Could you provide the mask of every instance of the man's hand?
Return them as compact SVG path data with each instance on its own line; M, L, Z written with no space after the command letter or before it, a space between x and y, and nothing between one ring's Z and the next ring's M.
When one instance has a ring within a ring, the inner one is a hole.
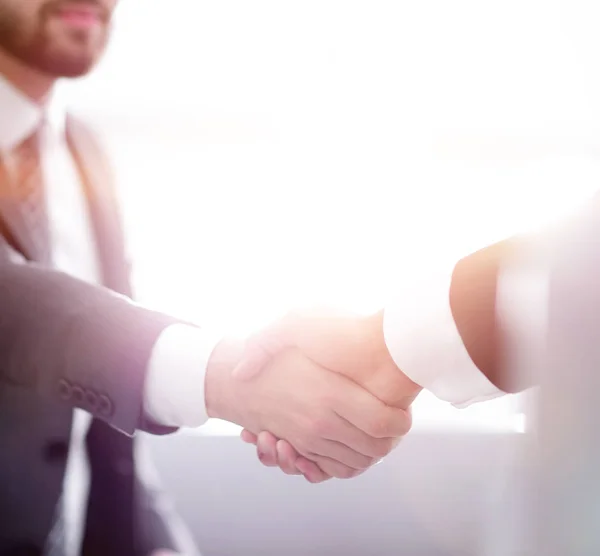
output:
M257 449L257 455L262 464L268 467L279 467L286 475L304 475L305 479L312 483L319 483L333 478L319 468L317 464L299 455L293 447L287 441L278 439L269 432L264 431L256 435L244 429L241 434L242 441L256 445Z
M205 388L206 405L209 416L235 422L256 435L261 431L269 431L278 438L287 440L299 454L317 463L326 474L340 478L348 478L354 476L384 456L394 447L397 437L404 435L410 429L410 414L403 409L390 407L350 379L341 374L327 370L296 348L289 348L271 356L259 376L247 381L237 380L233 377L233 369L244 357L244 344L233 341L223 341L216 348L208 365Z
M422 389L397 368L385 344L383 332L383 312L367 317L327 310L311 310L304 312L291 313L255 336L250 338L247 344L244 358L233 373L238 379L247 380L259 374L273 357L289 348L295 348L319 365L353 380L388 405L407 409Z
M405 376L395 365L385 345L383 333L383 317L382 312L370 317L362 317L325 311L312 311L304 313L293 313L249 340L246 350L246 355L234 374L244 381L259 375L273 357L287 349L294 348L298 349L314 362L355 382L388 405L407 410L418 394L421 388ZM331 476L316 460L301 456L289 439L281 440L271 429L265 429L259 436L250 431L243 431L242 438L247 442L256 444L260 460L267 466L278 466L288 474L302 473L310 482L321 482Z
M285 473L289 475L303 475L308 482L315 483L320 483L329 480L332 476L323 471L316 463L300 455L287 441L278 439L269 432L264 431L256 435L246 430L242 430L241 439L245 442L256 445L258 458L266 467L278 467ZM402 438L398 437L392 444L392 449L395 448ZM363 473L366 469L354 474L353 478ZM375 464L382 460L381 459L373 462Z

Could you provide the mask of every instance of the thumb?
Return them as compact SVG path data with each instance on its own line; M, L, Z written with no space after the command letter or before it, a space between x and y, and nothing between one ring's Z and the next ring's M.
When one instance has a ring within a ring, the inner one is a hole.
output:
M248 338L241 361L234 369L232 373L233 379L244 380L249 380L259 375L260 373L276 355L295 345L292 332L287 318L284 318Z

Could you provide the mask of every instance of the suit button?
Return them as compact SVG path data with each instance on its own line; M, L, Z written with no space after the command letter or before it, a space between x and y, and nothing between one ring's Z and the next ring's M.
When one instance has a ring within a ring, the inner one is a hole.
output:
M70 401L72 394L72 387L70 383L66 379L61 379L58 384L58 393L61 399L65 401Z
M100 395L98 401L98 412L100 416L104 417L108 417L112 416L114 409L113 405L110 399L105 395Z
M90 390L86 390L85 395L85 403L88 409L92 410L90 411L95 411L98 407L99 399L98 401L98 396L94 391Z
M52 463L65 461L68 455L68 449L69 451L68 443L64 441L52 441L45 446L43 450L43 457L45 461Z
M71 395L73 400L76 405L81 406L83 403L85 394L83 389L79 386L73 386L71 390Z

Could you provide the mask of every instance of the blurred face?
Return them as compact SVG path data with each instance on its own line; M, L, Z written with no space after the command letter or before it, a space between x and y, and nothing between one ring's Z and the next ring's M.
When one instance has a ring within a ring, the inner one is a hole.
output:
M46 74L56 77L76 77L86 74L95 64L103 52L107 43L112 15L118 0L0 0L0 48L26 64Z

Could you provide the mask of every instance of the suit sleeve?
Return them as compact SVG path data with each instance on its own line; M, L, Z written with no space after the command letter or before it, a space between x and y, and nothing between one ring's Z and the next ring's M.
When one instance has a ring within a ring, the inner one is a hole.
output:
M466 257L458 262L453 271L449 294L449 300L452 317L462 342L472 362L491 383L505 391L514 390L502 379L501 366L501 341L496 310L499 279L503 262L516 252L519 242L515 237L502 242L489 246Z
M477 251L460 260L453 268L424 280L413 290L398 295L386 309L384 316L384 332L387 346L396 364L409 378L441 399L461 408L510 393L516 393L533 385L527 373L514 373L507 363L507 338L515 339L521 344L540 323L529 317L522 319L525 308L529 307L546 293L544 278L539 276L543 269L536 262L545 242L533 237L514 237ZM520 300L523 304L519 307L515 300ZM532 275L535 279L532 287Z
M519 354L528 353L534 342L543 341L550 282L548 262L557 246L573 244L577 229L587 222L596 220L600 214L600 196L597 196L574 215L541 232L513 237L475 252L462 259L450 270L422 283L415 291L400 292L394 301L386 308L384 322L386 344L396 364L408 377L440 398L460 407L508 393L516 393L534 385L536 379L530 372L528 361Z
M555 240L552 232L544 236L521 236L512 238L478 251L459 261L454 270L450 290L450 303L453 319L465 348L474 364L488 380L501 390L508 393L516 393L535 385L526 361L518 361L517 352L524 354L528 352L546 325L545 317L547 308L549 280L546 252L547 245Z
M449 293L452 316L464 346L476 367L498 388L508 393L517 393L537 384L540 379L532 374L533 364L528 358L535 352L542 348L548 323L548 308L552 282L550 270L556 251L562 249L567 252L576 248L580 240L581 230L600 218L600 196L597 195L571 215L538 232L516 236L478 251L459 261L454 269Z
M16 264L0 261L0 381L33 390L39 395L69 406L83 409L130 436L139 428L152 428L143 417L143 399L146 370L153 346L164 329L175 322L171 318L135 305L128 299L102 287L93 286L62 273L41 268L33 264Z

